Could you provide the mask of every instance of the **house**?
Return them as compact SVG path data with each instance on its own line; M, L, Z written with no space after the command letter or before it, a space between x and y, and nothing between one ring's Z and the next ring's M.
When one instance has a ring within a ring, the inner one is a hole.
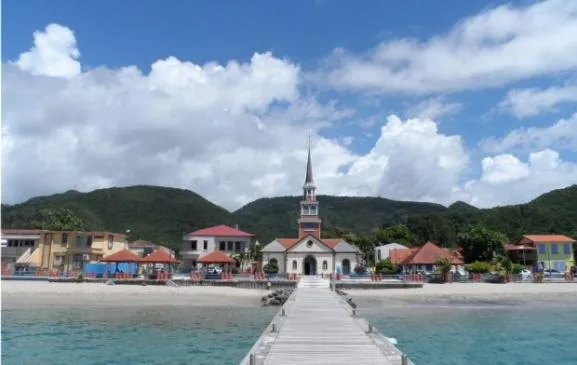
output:
M262 249L263 259L263 264L276 264L279 273L314 275L337 273L348 274L361 262L362 256L360 250L343 239L322 239L321 234L321 219L319 215L319 203L316 199L316 188L313 178L310 149L309 145L305 182L303 188L303 199L300 203L300 215L297 220L298 236L293 238L276 238Z
M442 248L432 242L428 242L421 247L415 248L394 249L390 250L390 256L392 263L399 266L403 272L425 271L430 272L436 271L438 262L441 258L445 257L449 258L454 270L458 270L464 263L462 256L458 251L451 250L447 248Z
M135 254L140 257L145 257L149 255L153 252L157 250L161 250L165 251L174 257L174 251L166 247L159 245L153 243L149 241L139 239L135 241L128 243L128 249Z
M575 239L564 235L523 235L516 243L504 246L513 261L521 263L525 265L538 266L542 269L554 269L564 273L570 266L575 266L574 247Z
M226 225L220 225L202 229L189 233L184 236L180 254L184 266L192 268L197 268L200 266L198 262L200 258L209 254L215 251L221 251L230 256L238 255L242 252L248 252L254 243L255 235Z
M375 247L375 259L376 263L377 263L390 257L390 250L395 249L407 249L407 247L401 244L397 243L391 243L387 244L381 245Z
M19 229L3 229L2 238L6 243L2 245L2 270L12 270L18 267L26 267L38 269L56 270L65 272L70 271L81 270L84 264L88 262L96 262L105 256L126 248L125 234L106 232L62 231Z

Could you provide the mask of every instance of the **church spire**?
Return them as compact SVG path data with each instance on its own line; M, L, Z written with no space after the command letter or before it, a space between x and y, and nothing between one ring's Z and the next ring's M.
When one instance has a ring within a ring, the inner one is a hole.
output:
M311 185L314 183L312 167L311 156L311 141L310 134L309 132L308 139L308 154L306 172L305 181L305 185Z

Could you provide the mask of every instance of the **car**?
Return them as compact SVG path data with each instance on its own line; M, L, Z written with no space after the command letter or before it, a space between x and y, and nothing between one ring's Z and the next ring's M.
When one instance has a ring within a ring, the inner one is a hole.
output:
M523 280L524 280L528 279L532 277L532 272L530 270L526 269L522 269L519 274L520 274Z
M544 269L543 272L544 277L551 278L563 278L565 274L555 269Z
M216 265L209 265L207 269L207 273L212 274L220 274L222 272L222 268Z

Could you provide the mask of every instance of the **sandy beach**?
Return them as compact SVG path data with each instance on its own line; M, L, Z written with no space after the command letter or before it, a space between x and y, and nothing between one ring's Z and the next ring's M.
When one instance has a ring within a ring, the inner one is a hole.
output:
M55 283L36 281L1 281L2 309L42 306L50 305L59 307L76 306L121 306L142 305L197 306L221 306L252 307L260 305L260 299L267 291L252 289L242 289L226 287L178 287L156 286L111 285L90 283Z

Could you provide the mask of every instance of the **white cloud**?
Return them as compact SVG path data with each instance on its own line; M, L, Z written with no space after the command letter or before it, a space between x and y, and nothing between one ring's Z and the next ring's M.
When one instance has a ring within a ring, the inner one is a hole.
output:
M470 202L480 207L487 207L528 201L539 195L554 189L571 185L577 182L577 164L562 161L558 152L548 149L530 154L527 162L522 161L516 157L508 154L484 159L482 163L482 175L480 181L470 181L464 186Z
M519 89L510 90L503 101L499 103L499 108L510 112L518 118L521 119L529 117L533 117L546 112L552 112L556 111L556 107L561 104L568 103L577 103L577 85L571 84L567 84L563 86L558 86L542 89L537 88Z
M36 75L43 75L59 77L72 77L81 73L81 64L76 60L80 57L80 53L76 45L76 39L73 32L69 28L56 24L50 24L46 27L44 32L38 31L34 33L34 45L28 52L22 53L15 63L22 69L28 71Z
M227 208L236 208L255 198L285 194L298 194L304 178L307 130L313 133L313 162L319 193L341 195L381 195L389 198L450 203L457 199L488 205L529 199L542 192L575 182L576 165L562 161L556 152L548 151L533 155L526 164L513 157L495 156L483 163L483 175L477 180L461 183L471 167L468 153L461 136L443 134L432 119L420 117L403 120L393 114L384 121L366 117L381 125L380 137L364 156L354 152L346 144L352 140L342 136L332 139L319 137L319 131L355 112L334 102L323 104L300 93L302 72L299 66L268 53L255 53L249 62L199 65L169 57L154 63L148 75L133 66L117 69L101 67L82 72L80 63L64 73L63 58L76 62L74 37L63 43L74 47L57 47L50 41L52 28L63 34L74 34L66 27L52 26L35 35L35 47L27 54L42 55L3 65L2 190L4 202L16 202L36 195L56 193L73 188L84 191L98 188L139 184L156 184L190 189Z
M366 55L352 55L341 49L336 50L330 59L328 68L316 76L321 81L333 86L346 89L377 92L417 92L422 93L466 90L500 86L513 82L537 76L577 69L577 0L549 0L533 3L527 6L502 5L462 20L447 33L433 36L426 40L412 39L399 39L383 42Z
M550 126L541 128L537 127L523 128L517 129L510 132L502 139L490 138L482 141L481 145L484 151L491 153L499 153L512 150L521 147L525 150L531 150L548 148L552 148L557 150L564 149L577 151L577 112L567 119L562 119Z
M450 103L444 102L441 97L435 97L424 100L409 108L408 113L409 117L424 118L436 119L443 116L451 115L458 112L463 106L459 103Z

